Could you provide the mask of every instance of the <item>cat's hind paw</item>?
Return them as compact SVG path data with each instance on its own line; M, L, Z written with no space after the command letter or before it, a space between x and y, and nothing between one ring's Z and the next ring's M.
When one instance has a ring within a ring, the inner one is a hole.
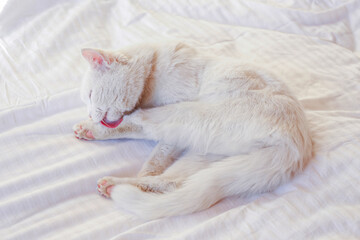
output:
M116 183L117 182L113 181L112 177L104 177L100 179L99 179L97 183L97 189L99 193L100 194L105 197L110 198L111 193L112 189Z
M91 130L87 129L84 125L85 124L80 123L75 125L74 125L73 129L75 137L78 139L85 140L95 140L95 138Z

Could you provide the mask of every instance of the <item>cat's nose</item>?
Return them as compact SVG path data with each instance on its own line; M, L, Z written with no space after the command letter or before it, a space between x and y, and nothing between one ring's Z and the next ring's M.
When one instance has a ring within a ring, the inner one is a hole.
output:
M89 113L89 118L92 119L91 115Z

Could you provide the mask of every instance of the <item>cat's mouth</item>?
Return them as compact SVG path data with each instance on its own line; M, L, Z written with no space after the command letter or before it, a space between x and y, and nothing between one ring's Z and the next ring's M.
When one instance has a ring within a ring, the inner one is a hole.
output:
M106 114L103 119L102 121L101 119L101 124L106 127L111 128L115 128L120 125L120 124L123 120L123 116L117 120L115 121L108 121L108 120L106 116Z

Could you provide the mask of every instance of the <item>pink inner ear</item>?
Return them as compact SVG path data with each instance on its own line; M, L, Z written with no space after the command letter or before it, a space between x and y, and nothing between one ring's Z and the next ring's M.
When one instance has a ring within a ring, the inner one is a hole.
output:
M92 61L100 65L103 63L103 58L99 57L94 57L93 56Z
M97 50L87 49L83 49L82 52L82 56L88 61L92 64L98 65L102 65L104 61L104 57L101 53L96 51Z

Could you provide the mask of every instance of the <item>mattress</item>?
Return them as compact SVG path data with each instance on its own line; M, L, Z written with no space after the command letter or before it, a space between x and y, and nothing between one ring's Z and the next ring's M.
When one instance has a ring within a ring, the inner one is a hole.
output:
M0 13L0 239L7 239L177 239L360 239L360 0L314 1L276 0L226 0L222 1L188 0L173 1L157 0L150 1L110 0L10 0L1 2ZM145 221L116 206L113 202L98 195L96 189L96 179L105 176L135 176L156 143L142 140L79 141L73 135L72 126L87 117L87 111L79 96L79 88L88 64L81 58L80 49L85 47L115 49L139 42L154 40L162 38L183 39L211 44L214 53L236 57L272 69L289 87L304 106L314 144L313 156L303 172L274 191L245 198L239 197L226 198L205 211L188 215Z

